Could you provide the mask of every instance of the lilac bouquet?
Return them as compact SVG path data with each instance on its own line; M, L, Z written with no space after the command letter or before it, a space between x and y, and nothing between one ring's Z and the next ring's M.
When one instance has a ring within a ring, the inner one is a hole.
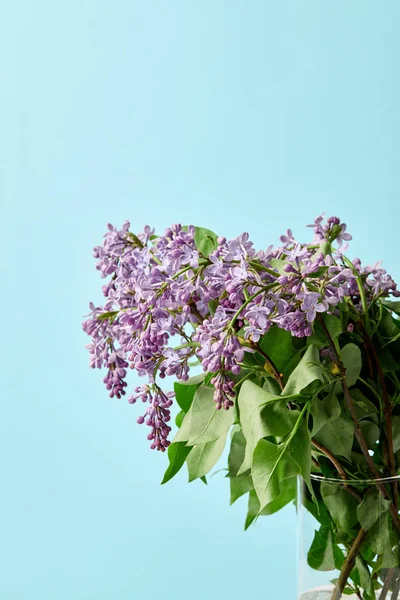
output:
M104 382L111 397L127 396L131 405L141 400L146 406L137 423L146 425L151 448L168 453L169 463L162 483L172 478L186 462L190 481L205 477L221 457L231 430L227 473L231 488L231 503L246 493L249 499L246 528L260 516L275 512L295 499L297 477L301 476L307 487L309 509L328 534L315 539L308 558L311 566L318 570L339 569L333 598L352 593L367 600L374 598L376 589L397 599L400 577L392 571L400 565L398 485L377 484L378 498L365 481L398 476L400 441L400 301L395 282L378 263L364 267L358 258L351 260L345 256L351 236L338 218L318 216L312 225L313 241L300 243L290 229L280 239L282 245L257 251L246 232L229 241L209 230L192 226L171 225L160 237L147 225L142 233L133 234L127 221L119 231L109 224L103 245L95 248L96 267L106 281L102 289L106 302L100 307L90 304L91 313L82 325L89 337L90 367L106 369ZM127 370L134 369L146 382L128 393ZM356 502L356 521L345 527L337 515L349 510ZM375 522L387 516L386 539L376 540ZM323 477L342 481L338 494L327 494ZM171 407L175 401L179 411L175 420L177 433L171 437ZM168 390L166 376L174 376L174 392ZM370 522L371 502L378 517ZM335 558L326 563L327 552Z

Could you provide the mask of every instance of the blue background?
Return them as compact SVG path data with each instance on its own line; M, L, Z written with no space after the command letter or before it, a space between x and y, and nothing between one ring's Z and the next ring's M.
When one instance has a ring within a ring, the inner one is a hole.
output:
M4 600L120 600L147 598L204 600L253 598L292 600L295 596L295 510L291 507L273 517L262 519L244 534L245 499L228 508L228 482L218 474L205 487L200 481L187 485L185 472L166 486L159 485L167 458L149 450L144 429L135 424L139 408L107 397L100 372L89 369L81 321L90 300L101 301L100 280L93 264L92 247L101 242L107 221L119 225L128 217L135 231L149 223L161 231L172 222L201 224L229 237L248 230L259 248L268 246L290 225L301 240L311 233L302 227L323 210L344 219L354 237L350 252L368 262L381 258L394 277L400 278L398 253L400 96L398 64L400 4L396 1L371 2L179 0L31 2L17 0L0 5L1 108L1 335L2 395L0 431L1 481L1 560L0 598Z

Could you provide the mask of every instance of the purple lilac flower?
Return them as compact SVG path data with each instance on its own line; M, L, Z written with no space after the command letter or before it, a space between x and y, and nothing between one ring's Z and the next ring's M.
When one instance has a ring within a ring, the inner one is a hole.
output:
M281 235L280 237L280 241L286 246L290 244L296 244L296 240L294 238L293 233L291 229L288 229L286 233L286 235Z
M253 247L253 243L249 239L249 233L244 233L225 244L226 245L225 260L228 261L240 261L243 259L247 260L253 258L255 254L255 251Z
M339 245L339 248L343 243L343 241L350 241L352 238L352 236L346 232L347 225L344 223L342 224L341 225L341 231L339 235L335 238Z
M82 325L83 330L92 338L92 342L86 346L90 354L90 368L101 368L107 364L110 345L107 341L113 333L112 328L108 320L100 320L98 317L107 312L112 308L112 304L108 303L104 308L100 307L95 307L93 303L90 304L91 313L87 316L91 317L84 321Z
M126 369L127 369L129 365L125 358L125 351L120 349L112 352L108 357L107 365L109 370L103 381L106 385L106 389L110 391L110 397L114 397L121 398L121 396L126 394L125 387L127 387L127 383L124 379L127 373Z
M188 226L188 231L184 231L181 225L177 224L166 230L164 236L158 238L156 244L157 250L162 257L162 266L167 274L172 275L184 266L191 265L193 268L198 266L199 255L194 242L195 230L193 226Z
M291 230L281 237L282 247L256 251L246 232L230 241L220 235L217 240L217 247L208 258L200 254L195 243L196 228L174 224L158 237L150 226L146 225L141 233L134 235L129 230L130 225L127 220L120 229L109 224L102 245L95 248L96 267L102 278L110 278L101 288L107 301L103 307L90 306L90 312L83 324L83 329L91 338L88 347L91 367L108 369L104 381L111 396L120 397L126 393L126 376L128 368L135 370L139 376L146 377L149 383L136 389L128 402L133 403L139 397L149 405L145 416L138 420L151 426L152 447L163 450L168 446L170 394L162 391L155 382L156 377L163 379L170 376L186 381L190 373L190 358L197 358L205 371L213 374L212 383L215 389L214 398L218 408L230 408L234 402L235 392L232 376L240 374L245 351L250 351L248 343L242 346L237 334L251 341L252 350L273 324L288 331L297 338L312 335L312 325L318 312L337 314L337 304L347 300L358 310L362 310L359 285L363 286L367 304L382 296L400 296L395 283L379 263L364 268L357 257L349 268L343 253L351 236L339 218L319 215L311 226L314 231L314 243L308 244L297 243ZM325 257L319 249L323 241L336 242L338 247ZM271 259L279 259L285 265L283 270L271 268Z
M327 309L327 303L319 302L320 296L317 292L310 292L305 294L303 300L301 304L301 309L306 313L308 322L312 323L317 315L317 312L325 312Z
M314 241L319 242L324 240L325 238L325 233L322 224L324 217L324 213L321 214L316 217L315 216L314 223L310 224L305 227L309 227L313 228L314 232Z
M304 337L312 335L312 328L309 323L304 312L297 308L295 310L289 311L285 314L275 319L275 321L279 327L291 332L294 337Z
M101 273L103 278L115 272L118 265L118 260L128 245L127 235L130 225L129 221L125 221L120 231L118 230L110 224L108 224L108 232L105 234L103 246L98 246L94 248L94 257L98 259L96 267Z
M169 392L165 393L157 386L144 385L136 388L134 395L130 396L129 401L133 405L139 398L144 402L149 404L144 415L139 417L136 421L140 424L144 423L151 428L151 432L147 436L148 440L152 442L150 447L159 451L165 452L171 442L167 438L172 428L166 424L171 420L170 409L173 402L174 392Z
M258 342L261 336L265 334L268 331L272 324L271 318L271 314L275 308L275 304L273 300L266 302L264 301L264 306L255 301L249 304L244 315L246 321L250 324L245 326L245 339L249 338L254 342Z
M213 319L206 319L198 327L193 337L194 342L199 342L200 346L196 349L196 354L201 361L204 370L212 373L221 370L230 371L234 374L239 374L240 370L239 363L243 360L244 354L244 349L241 345L238 339L229 328L230 319L226 312L222 307L218 307Z
M321 214L315 218L314 223L306 226L314 228L314 242L321 242L325 240L330 242L334 240L338 242L339 247L341 247L344 241L348 241L352 239L352 236L346 232L347 227L345 223L340 223L340 219L334 216L328 218L326 224L323 224L324 214Z
M160 377L164 378L166 374L169 376L174 375L179 380L187 381L189 378L189 372L188 359L193 356L193 349L189 348L182 348L178 350L175 350L171 348L166 348L163 353L164 360L162 362L160 368Z
M311 254L309 250L305 247L300 244L296 243L296 245L291 249L285 249L285 252L287 260L290 261L294 262L299 263L300 260L310 256Z
M227 410L232 407L234 403L232 399L235 398L234 383L229 377L226 373L219 373L211 379L211 383L214 385L215 389L214 393L213 398L216 403L218 409L225 408L223 409Z

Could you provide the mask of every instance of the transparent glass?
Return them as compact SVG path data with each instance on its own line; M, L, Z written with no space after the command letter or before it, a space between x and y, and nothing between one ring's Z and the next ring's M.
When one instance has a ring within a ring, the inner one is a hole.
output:
M350 600L400 600L400 547L399 522L396 518L396 499L392 503L388 498L397 498L400 477L385 478L374 480L358 480L345 483L341 480L311 475L311 485L316 503L312 499L311 491L302 478L298 478L297 499L298 533L298 587L297 600L339 600L343 598Z

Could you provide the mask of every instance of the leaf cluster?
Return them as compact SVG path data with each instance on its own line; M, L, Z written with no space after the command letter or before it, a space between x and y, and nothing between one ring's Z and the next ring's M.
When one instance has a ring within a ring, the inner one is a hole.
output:
M400 302L377 301L369 307L368 317L363 320L352 304L352 299L344 299L336 315L322 315L315 321L312 335L306 339L298 339L274 325L254 347L256 352L247 355L240 375L235 377L237 394L234 409L226 411L216 409L210 377L203 375L175 384L176 399L181 411L177 418L178 432L168 450L169 464L162 483L169 481L186 462L190 481L204 479L216 465L229 444L228 463L225 470L230 486L230 504L247 495L246 529L261 516L273 514L295 500L298 476L305 482L306 490L302 496L303 505L319 523L307 557L311 568L324 571L344 568L346 557L361 527L367 534L351 571L345 593L362 588L365 600L375 599L375 590L382 585L381 572L399 565L399 536L390 517L393 490L388 486L386 498L376 486L364 482L371 479L371 465L383 477L391 474L387 447L388 439L392 440L396 474L400 460ZM204 256L215 248L215 238L209 232L200 246ZM385 407L385 396L390 404L390 422ZM333 478L340 483L330 483L326 478ZM371 460L365 457L365 447Z

